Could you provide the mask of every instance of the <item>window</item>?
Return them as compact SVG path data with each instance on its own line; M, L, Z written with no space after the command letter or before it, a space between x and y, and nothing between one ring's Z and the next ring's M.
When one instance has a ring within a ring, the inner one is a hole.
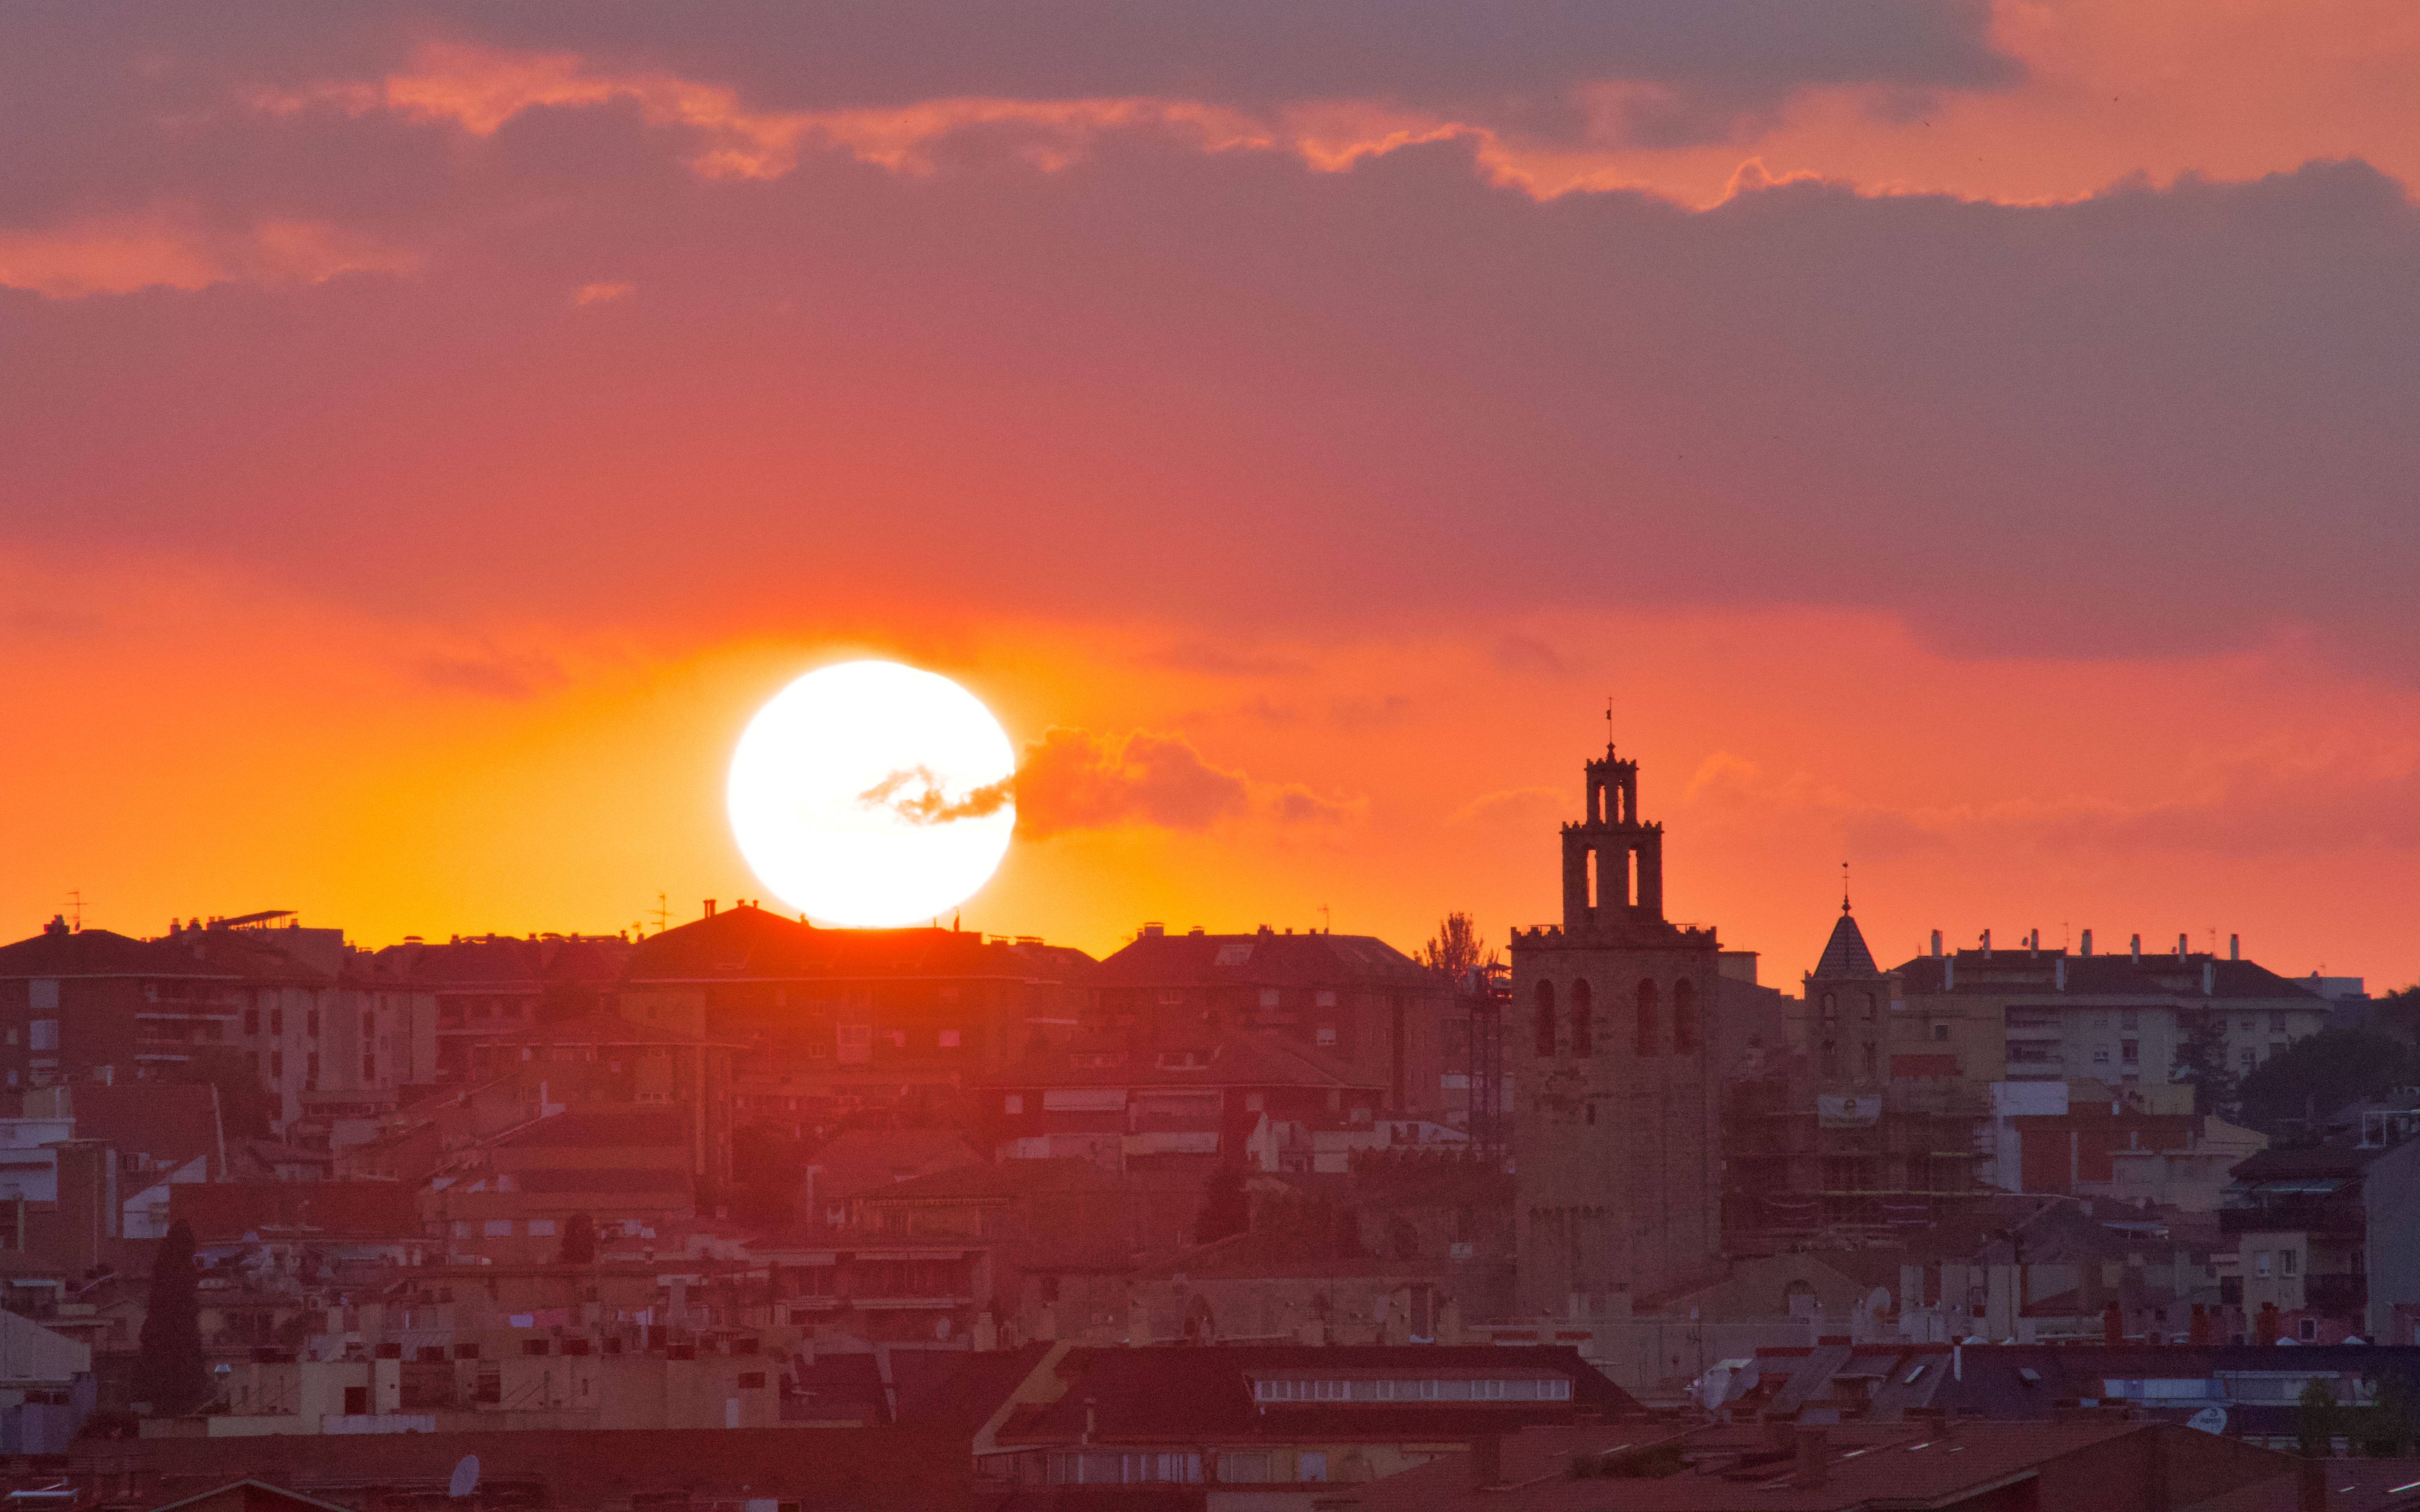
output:
M1676 1053L1692 1053L1699 1048L1698 1008L1694 981L1684 978L1675 982L1673 1011L1673 1047ZM1868 1020L1874 1018L1871 995L1868 998Z
M2299 1320L2299 1335L2302 1341L2307 1343L2317 1342L2318 1333L2318 1319L2305 1318Z
M1876 995L1869 992L1863 994L1862 1010L1862 1017L1865 1022L1871 1023L1877 1020L1878 1006Z
M1301 1482L1325 1482L1327 1477L1326 1455L1320 1451L1304 1451L1297 1454L1296 1460L1297 1471L1296 1479Z
M762 1371L740 1372L737 1377L737 1385L739 1389L763 1389L767 1383L767 1373Z
M2290 1278L2299 1274L2299 1254L2296 1250L2288 1249L2279 1252L2279 1265L2281 1276Z
M842 1063L865 1063L871 1058L872 1026L864 1024L836 1026L837 1060Z
M1024 1097L1020 1094L1007 1094L1003 1101L1004 1113L1008 1115L1021 1115L1024 1111Z
M377 1081L376 1057L374 1054L365 1054L362 1059L362 1067L361 1071L362 1080L366 1084L373 1084Z
M1185 1000L1185 994L1182 989L1170 988L1159 990L1156 995L1157 1003L1162 1006L1181 1006Z
M1317 990L1314 994L1314 1006L1321 1008L1332 1008L1338 1006L1338 993L1333 990Z
M2139 1041L2134 1040L2126 1040L2121 1041L2120 1049L2121 1060L2126 1065L2138 1065L2140 1058L2140 1048Z
M1570 1029L1572 1052L1575 1057L1593 1056L1592 989L1585 979L1574 981L1571 989Z
M960 1048L962 1044L961 1031L956 1029L943 1029L939 1031L938 1041L939 1048L946 1049Z
M284 1015L282 1008L271 1008L269 1014L269 1032L273 1036L282 1036L285 1031Z
M2244 1016L2239 1022L2239 1027L2241 1031L2249 1033L2256 1030L2256 1020L2250 1016Z
M2129 1009L2122 1011L2120 1018L2120 1029L2132 1031L2139 1028L2139 1013L2137 1010Z
M257 1035L259 1031L260 1015L258 1009L246 1009L242 1014L242 1032L248 1036Z
M2272 1273L2273 1259L2270 1252L2263 1251L2256 1253L2256 1276L2267 1279Z
M1218 1472L1222 1483L1266 1483L1272 1479L1271 1456L1265 1452L1231 1452L1220 1454L1218 1462Z
M320 1033L320 1016L318 1009L306 1010L304 1031L306 1037L317 1038Z
M2273 1012L2270 1016L2270 1032L2273 1034L2283 1034L2288 1032L2288 1016L2282 1012Z
M1640 1057L1651 1057L1657 1053L1659 1035L1660 1004L1657 984L1650 980L1639 982L1637 994L1637 1011L1634 1041L1634 1052Z
M283 1054L282 1050L271 1050L269 1056L270 1077L273 1080L282 1080L285 1072Z
M527 1231L530 1238L547 1238L555 1237L557 1233L557 1220L540 1218L527 1220Z
M361 1034L364 1039L375 1038L376 1028L375 1012L365 1009L361 1015Z
M364 1416L369 1413L369 1388L358 1386L344 1387L344 1414L348 1416Z
M1337 1028L1331 1025L1321 1025L1316 1027L1314 1035L1315 1043L1322 1047L1334 1047L1338 1041Z
M319 1073L319 1054L316 1051L307 1053L304 1081L305 1089L314 1091L318 1088Z
M1535 992L1535 1048L1539 1057L1551 1057L1556 1052L1557 1027L1554 986L1550 981L1542 980L1537 984Z
M1931 1038L1937 1041L1947 1041L1949 1038L1949 1026L1945 1023L1936 1023L1931 1027Z
M1264 1110L1265 1094L1259 1092L1249 1092L1244 1095L1245 1111L1256 1113Z
M33 1019L29 1025L28 1047L34 1051L57 1051L59 1044L58 1030L60 1022L55 1019Z
M2107 1065L2110 1061L2110 1050L2104 1046L2095 1048L2092 1053L2093 1062L2098 1065Z
M2241 1052L2240 1058L2242 1064L2248 1069L2257 1065L2257 1057L2253 1049L2247 1048Z
M29 981L29 1008L35 1011L56 1011L59 1007L59 980L55 979L34 979Z
M1258 1004L1262 1010L1275 1010L1280 1007L1280 989L1264 987L1258 991Z
M484 1237L509 1237L512 1232L512 1221L508 1219L490 1219L484 1222L482 1231Z

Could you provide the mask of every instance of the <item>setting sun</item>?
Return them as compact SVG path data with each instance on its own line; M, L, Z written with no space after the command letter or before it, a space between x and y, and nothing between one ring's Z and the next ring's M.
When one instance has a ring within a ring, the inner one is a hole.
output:
M1008 784L1016 767L1011 744L999 723L977 699L948 678L892 663L864 660L825 668L795 681L755 715L734 753L726 796L735 837L755 873L783 900L819 920L852 926L895 926L935 917L966 900L990 878L1007 847L1016 819Z

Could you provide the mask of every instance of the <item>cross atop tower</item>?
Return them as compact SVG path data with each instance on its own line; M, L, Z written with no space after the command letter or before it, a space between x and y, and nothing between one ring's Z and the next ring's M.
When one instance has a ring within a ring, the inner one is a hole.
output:
M1841 864L1843 897L1841 912L1845 915L1851 912L1849 876L1851 867L1845 859Z

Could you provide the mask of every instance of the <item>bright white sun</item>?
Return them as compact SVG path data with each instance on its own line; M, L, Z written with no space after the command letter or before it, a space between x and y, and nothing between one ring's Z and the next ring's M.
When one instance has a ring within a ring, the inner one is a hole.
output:
M730 771L726 803L737 841L758 877L783 900L818 920L850 926L897 926L939 918L976 891L995 872L1014 828L1012 743L980 701L945 677L892 663L862 660L821 669L792 683L758 712L738 742Z

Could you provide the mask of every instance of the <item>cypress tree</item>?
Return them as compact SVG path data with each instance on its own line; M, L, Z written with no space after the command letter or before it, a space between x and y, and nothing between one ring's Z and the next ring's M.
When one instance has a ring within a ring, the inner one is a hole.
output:
M1245 1170L1240 1164L1223 1164L1210 1178L1197 1219L1193 1238L1196 1244L1206 1244L1244 1232L1250 1227L1250 1206L1245 1187Z
M181 1220L173 1225L155 1252L147 1309L132 1381L135 1399L150 1402L154 1415L166 1416L188 1412L202 1404L209 1385L207 1362L199 1329L198 1277L194 1264L196 1243L190 1224Z
M571 1214L564 1223L559 1263L577 1265L593 1264L596 1258L597 1234L593 1218L586 1211L579 1211Z

